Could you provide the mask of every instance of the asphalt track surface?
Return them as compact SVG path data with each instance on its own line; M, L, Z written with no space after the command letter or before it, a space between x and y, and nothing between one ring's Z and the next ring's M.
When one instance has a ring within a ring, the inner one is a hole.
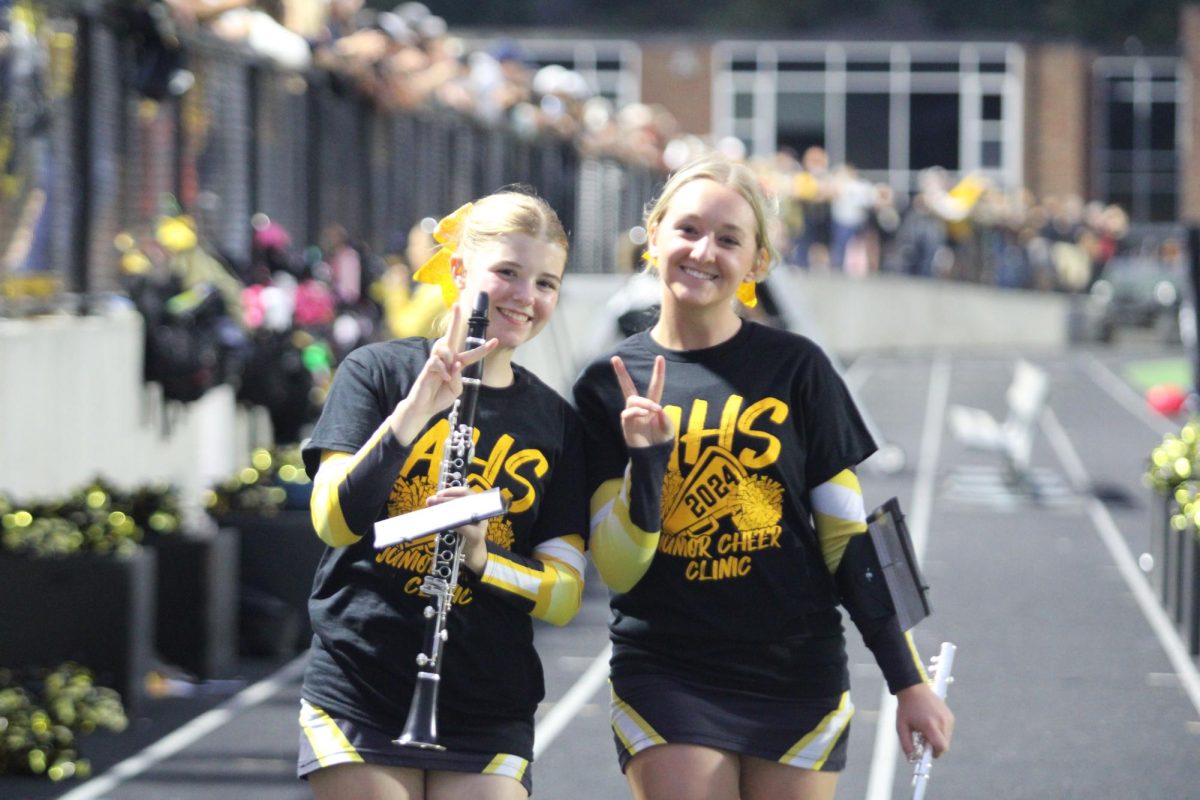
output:
M949 698L958 721L952 754L935 762L927 798L1200 799L1200 678L1136 558L1149 549L1150 499L1141 478L1149 451L1180 423L1152 413L1121 375L1130 361L1174 355L1155 345L1133 345L1052 353L991 351L862 356L847 368L847 378L881 434L905 457L900 471L863 469L862 478L868 508L896 495L904 506L931 589L935 613L913 631L926 659L947 639L959 646ZM89 781L67 785L0 777L0 797L135 800L261 799L294 800L311 796L294 775L299 676L303 655L291 662L244 662L245 691L228 697L153 701L121 735L94 734L82 742L97 774ZM547 700L538 713L538 753L533 774L536 798L625 798L629 795L616 763L607 717L605 589L592 573L581 614L566 628L539 627L537 640L547 676ZM1016 358L1023 356L1048 371L1053 389L1034 447L1033 464L1041 498L1004 490L994 456L967 450L952 438L944 420L947 405L964 404L1004 416L1004 393ZM851 728L850 763L839 784L837 798L909 798L911 769L898 754L880 674L850 627L852 692L857 711Z

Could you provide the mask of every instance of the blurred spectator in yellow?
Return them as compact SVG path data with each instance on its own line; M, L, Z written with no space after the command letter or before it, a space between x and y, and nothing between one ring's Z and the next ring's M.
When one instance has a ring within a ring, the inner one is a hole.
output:
M434 284L416 283L411 279L416 267L433 255L435 243L427 224L419 222L406 234L399 234L390 242L385 258L388 267L371 288L372 297L381 305L388 333L394 338L417 336L429 337L435 335L435 322L445 309L439 286Z

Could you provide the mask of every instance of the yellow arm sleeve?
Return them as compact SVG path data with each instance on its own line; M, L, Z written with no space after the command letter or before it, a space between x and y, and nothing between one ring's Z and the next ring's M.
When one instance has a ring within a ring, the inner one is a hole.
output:
M928 679L910 634L900 630L881 574L875 577L876 586L873 591L865 590L863 584L852 580L853 575L863 571L867 551L874 551L869 538L860 538L868 531L861 487L855 474L847 468L811 492L814 520L824 559L829 570L838 580L842 603L846 606L865 643L874 655L892 692ZM886 597L886 606L879 605Z
M386 468L387 462L396 460L401 448L395 443L386 420L355 454L327 450L322 453L321 463L313 482L310 510L313 527L319 538L331 547L343 547L356 543L375 520L375 512L380 506L377 495L386 501L395 470ZM366 499L363 492L358 492L358 503L349 499L354 495L350 490L352 476L357 479L355 485L370 488L371 501Z
M601 484L591 498L591 517L589 546L593 562L605 583L616 592L629 592L648 570L659 543L661 530L645 531L630 520L630 470L627 469L623 478L614 478Z
M489 542L487 563L480 578L482 584L492 590L511 595L513 599L526 605L531 616L556 625L565 625L578 613L582 602L585 562L583 536L576 534L553 538L534 547L532 560L520 557Z
M338 488L345 480L351 468L354 457L350 454L326 450L322 455L321 464L313 483L310 509L313 527L318 537L331 547L344 547L356 542L362 537L350 531L342 512Z
M814 522L825 562L830 573L836 573L851 538L867 533L866 517L861 488L855 473L847 469L837 474L831 479L812 490L811 494Z

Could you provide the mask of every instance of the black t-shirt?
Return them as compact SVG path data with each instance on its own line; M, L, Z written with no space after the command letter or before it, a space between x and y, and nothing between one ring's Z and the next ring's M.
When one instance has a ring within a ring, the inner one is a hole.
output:
M399 733L406 717L426 625L422 612L430 601L416 591L427 570L434 545L429 540L375 550L370 530L354 545L328 549L317 570L309 606L315 636L302 692L307 699L334 714ZM518 555L529 556L537 544L562 535L587 533L587 508L582 494L584 472L579 424L574 411L560 396L526 370L514 364L515 382L506 388L481 387L475 421L477 440L466 484L483 489L501 487L510 502L506 515L489 520L488 539ZM542 669L533 645L532 621L527 612L469 578L463 569L459 592L448 619L439 702L441 733L452 736L456 724L478 732L494 720L499 731L509 719L531 728L532 714L544 694ZM321 450L355 452L366 442L404 396L427 359L431 342L421 338L367 345L352 352L339 368L323 412L303 453L309 472L315 474ZM388 500L373 518L383 519L425 506L425 499L436 490L448 424L444 416L431 422L408 450ZM530 756L511 742L505 751Z
M820 348L801 336L747 321L733 338L716 346L689 352L663 349L645 332L632 336L616 348L638 388L645 391L656 355L667 359L663 405L676 422L677 436L663 483L662 535L650 569L629 592L612 594L613 671L664 670L725 686L788 696L831 696L844 690L844 650L836 585L824 562L812 519L809 491L870 455L876 447L844 384ZM623 397L607 355L586 368L575 388L575 400L585 424L589 457L589 491L622 474L628 459L618 421Z

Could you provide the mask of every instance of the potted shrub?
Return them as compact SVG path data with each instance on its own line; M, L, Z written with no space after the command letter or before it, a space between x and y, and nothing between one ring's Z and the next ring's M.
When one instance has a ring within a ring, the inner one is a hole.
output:
M141 681L152 665L156 561L135 539L136 526L125 516L91 517L85 526L69 516L55 515L56 504L20 505L0 497L0 594L6 613L0 615L3 668L28 668L69 661L87 664L101 684L115 688L134 707L142 696Z
M1191 654L1200 653L1200 543L1197 537L1200 530L1200 465L1197 461L1197 442L1200 437L1200 425L1192 419L1177 434L1167 434L1160 445L1152 451L1145 481L1152 491L1151 542L1152 578L1165 609L1177 624Z
M239 619L241 652L254 655L280 655L307 648L311 638L307 607L315 569L326 548L312 530L308 507L311 486L301 460L299 447L255 450L250 463L206 494L205 503L208 511L220 527L237 529L239 536L239 559L242 599Z
M17 670L0 668L0 740L0 775L44 776L56 781L90 777L90 764L80 753L78 736L101 728L118 733L126 728L128 721L119 696L113 689L96 685L91 670L69 661L52 670L40 669Z

